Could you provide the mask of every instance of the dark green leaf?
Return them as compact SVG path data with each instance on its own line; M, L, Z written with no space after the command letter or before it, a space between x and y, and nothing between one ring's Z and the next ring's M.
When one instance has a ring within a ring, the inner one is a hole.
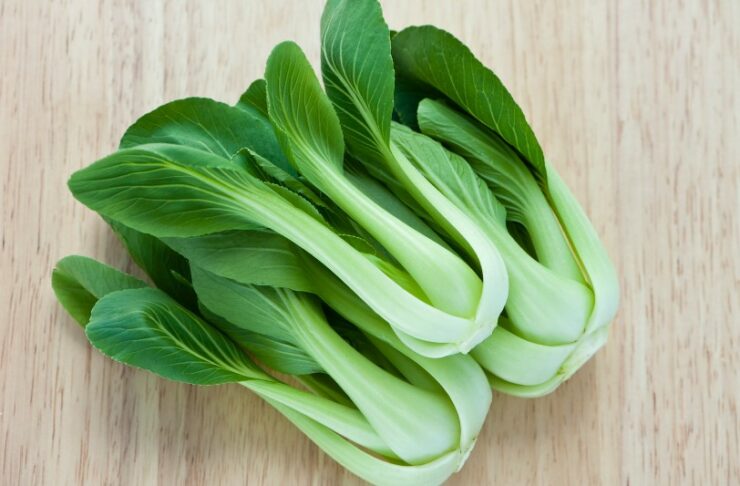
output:
M286 342L295 343L292 328L293 317L290 306L291 292L263 286L244 285L227 278L209 272L194 265L191 270L195 289L201 304L211 312L225 319L232 324L248 331L260 334Z
M322 73L327 94L332 101L339 116L350 153L367 163L372 162L383 164L386 157L382 152L389 142L391 117L393 109L394 73L389 30L383 18L379 3L375 0L329 0L326 4L321 21L322 55L321 59Z
M168 238L164 241L176 251L198 266L210 272L247 285L259 285L290 289L300 291L311 291L311 284L297 257L298 249L287 239L269 230L263 229L227 232L190 238Z
M392 41L393 57L399 76L414 82L423 83L436 89L472 115L485 125L499 134L531 163L542 179L547 178L542 150L533 132L520 108L496 75L482 64L465 45L449 33L432 26L408 27L397 34Z
M291 42L283 42L273 50L268 60L266 74L269 114L284 151L293 165L311 182L321 181L321 175L329 163L335 170L343 167L344 145L339 120L304 54L296 44Z
M228 159L239 150L246 147L280 166L287 168L288 164L281 150L269 121L260 113L234 107L206 98L187 98L168 103L143 116L128 129L121 140L120 148L130 148L145 144L163 143L188 146L223 157Z
M306 375L316 373L323 373L323 369L299 347L293 344L247 330L231 323L201 305L201 312L209 322L216 326L236 343L248 351L263 364L276 371L292 375Z
M526 165L513 150L499 136L480 124L476 120L446 104L426 98L418 106L418 122L422 132L426 135L440 141L456 153L466 158L474 169L492 188L507 210L509 219L523 223L523 215L532 204L533 198L541 200L541 190L534 176Z
M395 84L394 101L394 110L397 120L407 126L414 129L418 129L417 112L417 108L421 99L435 95L434 91L428 87L401 76L397 76Z
M323 371L321 367L300 347L293 334L294 320L303 318L294 314L294 308L302 305L307 296L265 286L244 285L194 266L192 270L194 286L202 305L220 328L241 345L252 352L273 369L294 374L305 374Z
M190 273L188 261L154 236L139 232L113 220L108 220L108 222L119 237L138 266L143 269L155 284L159 288L183 305L193 311L197 310L196 296L189 281Z
M323 373L323 368L300 348L296 345L242 330L238 339L234 337L235 341L244 343L243 345L255 358L268 367L278 372L298 376L319 373Z
M243 200L256 197L248 191L259 190L263 185L227 159L188 147L162 144L151 144L118 151L73 174L68 185L77 199L92 209L135 230L160 237L173 236L186 237L254 226L249 219L249 208Z
M519 222L513 221L507 221L507 230L512 237L527 254L536 259L536 251L531 238L525 226Z
M166 378L191 384L208 385L241 381L265 376L238 348L235 344L198 317L179 305L160 290L148 288L114 292L102 298L93 308L90 322L86 328L86 334L91 343L104 354L117 361L147 370Z
M323 224L326 225L327 223L320 211L307 199L301 195L293 191L287 187L276 183L268 183L265 184L272 189L277 194L294 206Z
M146 283L134 277L87 257L79 256L68 256L59 261L52 273L52 287L58 299L62 305L77 322L84 326L88 323L91 311L97 301L107 294L118 290L147 287Z
M245 92L241 96L236 106L242 108L252 109L256 110L266 118L268 117L266 85L265 79L257 79L251 83Z

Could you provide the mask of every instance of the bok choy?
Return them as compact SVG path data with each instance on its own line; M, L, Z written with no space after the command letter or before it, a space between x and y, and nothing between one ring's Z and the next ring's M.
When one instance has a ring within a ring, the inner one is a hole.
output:
M474 171L507 213L505 220L490 218L477 221L505 257L511 290L506 305L506 317L488 339L473 351L473 355L490 374L493 387L512 394L532 396L548 393L573 374L606 340L608 326L616 312L619 291L615 271L593 227L571 193L550 164L546 162L536 138L520 109L499 79L476 58L468 48L450 34L431 26L407 28L393 38L393 55L397 75L407 90L397 92L398 104L404 112L400 117L423 134L439 141L448 148L458 170ZM408 86L415 86L423 95L409 96Z
M194 313L161 290L148 287L144 282L88 258L72 256L60 261L53 274L53 285L60 301L83 327L92 345L111 358L173 380L200 385L238 383L258 394L292 421L341 464L369 481L380 484L418 484L439 483L459 468L473 445L490 405L491 392L483 372L469 356L457 355L435 360L421 356L404 346L378 316L360 303L356 306L358 326L353 334L351 324L338 316L327 318L315 296L286 289L245 284L211 273L192 264L192 280L200 310ZM280 380L249 358L250 353L264 363L277 359L279 372L296 375L303 388ZM343 285L337 278L327 275L337 285Z
M321 19L321 82L299 45L287 41L273 48L263 78L252 82L234 106L202 97L172 101L142 116L124 133L118 150L70 176L69 187L75 198L104 218L153 285L80 255L63 258L51 274L58 301L83 328L90 344L112 359L176 381L198 385L239 384L259 395L350 471L375 484L440 484L463 465L482 427L495 390L528 398L549 393L568 378L604 344L619 301L614 267L588 218L544 154L522 111L498 78L452 35L429 25L390 32L377 0L328 0Z

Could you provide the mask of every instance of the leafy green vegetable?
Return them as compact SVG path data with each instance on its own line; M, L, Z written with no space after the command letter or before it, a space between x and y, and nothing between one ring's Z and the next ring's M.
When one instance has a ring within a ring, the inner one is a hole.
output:
M280 235L262 228L252 230L234 231L206 235L196 238L165 238L165 243L189 260L195 262L212 272L245 284L268 286L292 289L298 291L310 291L312 287L310 280L302 270L296 254L295 245Z
M166 104L143 116L126 131L121 140L120 148L124 149L152 143L181 145L229 158L243 148L247 148L270 160L277 165L287 168L288 164L280 149L271 126L263 116L205 98L187 98Z
M480 63L465 45L448 33L431 26L389 30L377 0L328 0L321 19L321 84L300 47L290 41L277 45L268 59L264 78L252 82L234 106L199 97L170 102L139 118L125 133L118 150L72 175L68 185L76 198L107 220L133 258L157 288L94 260L74 255L61 260L52 273L52 287L62 305L83 328L90 343L110 358L175 381L198 385L239 383L276 408L340 464L371 483L410 486L442 483L465 463L483 425L494 390L530 398L551 392L578 370L606 341L619 298L615 270L585 213L544 155L520 108L495 74Z
M426 99L418 105L418 121L423 133L441 141L468 160L480 177L485 180L505 207L508 219L523 225L531 239L538 259L545 266L572 279L583 281L582 275L556 217L534 176L512 149L495 134L488 132L468 117L441 103Z
M399 457L411 463L424 462L455 447L459 433L453 408L443 397L411 386L375 366L361 354L353 349L331 329L314 301L290 292L239 285L222 278L199 276L194 280L198 294L204 305L236 325L252 330L261 329L264 334L273 333L280 338L297 343L323 367L337 382ZM383 400L378 400L374 390L385 389L387 393ZM407 407L408 403L415 403L413 408ZM396 410L393 415L388 410ZM429 424L439 424L433 428Z
M473 55L470 49L446 31L427 25L427 26L405 28L392 39L392 49L394 64L399 76L433 88L447 97L498 134L530 162L541 178L546 178L544 156L541 148L523 113L499 78Z
M159 290L144 288L116 291L106 295L96 303L85 331L92 344L103 353L115 360L146 369L172 380L201 385L207 385L242 381L251 378L261 378L263 375L233 344Z
M149 288L117 289L115 285L108 285L108 292L96 302L86 334L94 346L115 360L151 371L173 380L202 385L237 382L254 391L291 418L321 426L322 431L333 430L334 444L342 454L357 454L358 449L347 439L386 457L371 459L381 464L394 465L389 469L404 478L410 465L402 466L395 451L399 449L422 471L433 467L441 455L458 464L462 453L456 446L460 432L455 407L446 398L440 387L430 392L399 380L377 368L346 344L327 324L316 305L291 291L284 291L280 301L275 301L275 290L240 287L253 295L249 300L255 304L260 295L267 296L274 312L289 313L288 323L280 323L285 331L290 326L293 337L300 337L302 347L321 359L324 370L342 382L353 400L349 405L296 389L279 382L260 369L228 338L219 333L205 320L182 307L161 291ZM490 397L483 375L470 358L465 358L470 367L466 375L455 375L458 389L465 389L460 379L467 375L475 378L472 382L480 391L478 427L482 424ZM207 303L222 310L239 303L238 299L224 302L211 282L204 285L201 271L193 271L195 287L208 293ZM98 263L85 279L99 281L114 270ZM89 259L72 259L63 264L76 275L75 266L90 267ZM272 328L266 321L262 326L250 323L266 339ZM389 389L394 393L382 398L375 392L379 389ZM358 470L361 476L371 479L378 473ZM388 447L383 435L389 436L394 446ZM420 448L419 437L428 439ZM246 322L242 313L238 318L240 324ZM366 461L374 456L361 453ZM131 284L127 277L120 286ZM445 427L451 435L446 441ZM433 449L442 447L442 451L436 454ZM215 279L223 285L226 279ZM398 403L387 403L389 398Z
M476 432L482 424L490 397L483 375L469 357L458 364L460 357L451 357L451 363L431 359L433 374L449 374L443 385L451 388L454 405L444 398L443 387L431 391L408 384L377 368L349 346L327 325L315 304L290 291L245 286L193 269L194 284L205 306L220 309L238 327L260 335L269 343L271 337L300 342L300 348L307 351L321 362L321 369L335 378L363 414L354 419L345 405L289 389L273 380L239 352L237 347L199 318L159 291L154 289L114 290L98 301L87 329L88 338L99 349L116 360L147 369L167 378L197 384L213 384L239 381L274 404L279 403L346 436L391 458L400 456L413 464L424 465L456 449L461 433L456 410L465 410L456 395L478 387L478 399L467 405L466 426L473 420L469 415L477 411ZM413 356L386 331L384 337ZM465 430L466 450L472 445L471 431ZM363 416L368 418L371 428L379 431L381 439L366 427ZM379 389L390 390L390 394L381 398L374 392ZM246 313L241 308L245 306L252 309ZM471 379L466 386L465 375ZM459 459L462 449L456 455Z
M510 235L505 224L506 212L485 183L462 157L448 151L435 141L401 126L394 126L394 141L442 193L473 218L486 235L497 247L505 257L509 278L510 294L505 306L513 326L521 335L541 344L565 344L575 341L583 331L593 304L592 294L588 288L578 282L560 276L541 265L527 254Z
M468 357L452 356L441 359L429 359L421 356L406 347L394 334L385 322L376 315L353 293L324 267L309 257L298 254L293 257L283 253L285 258L300 262L300 266L294 267L294 271L302 271L312 276L313 292L338 312L374 339L386 343L397 352L419 365L450 394L455 406L464 418L462 423L465 444L473 442L473 432L481 426L485 410L482 404L491 400L487 392L478 386L483 375ZM220 282L220 287L205 289L196 282L199 293L206 303L224 309L224 318L229 314L233 323L250 315L250 322L242 326L255 325L251 317L262 314L257 311L248 313L240 311L240 307L256 298L261 300L277 298L265 289L259 290L244 285L252 285L249 278L238 280L243 285L238 285L225 279L218 279L210 276L211 283ZM271 250L246 246L240 247L232 246L234 261L254 259L257 255ZM197 262L222 276L226 267L217 264L205 257ZM292 320L283 315L272 320L276 323L268 328L284 326ZM239 298L226 303L223 299L232 294L229 289L241 289ZM469 403L471 393L479 395L479 399ZM320 335L319 330L312 330L311 336ZM339 355L339 351L331 351L330 356ZM395 363L399 362L397 356L390 356ZM466 390L463 393L455 390ZM255 296L247 299L247 295Z
M321 21L321 67L327 95L336 109L342 125L343 132L351 153L359 159L371 164L384 164L390 132L390 124L393 107L394 80L393 75L393 61L390 55L390 36L378 2L373 0L350 1L346 0L328 0L324 9Z
M367 166L376 168L383 165L392 178L398 180L404 191L420 205L446 234L469 253L470 257L479 265L484 282L474 299L458 309L474 312L478 325L474 334L459 346L460 350L467 351L490 333L505 301L508 290L507 276L502 259L496 248L481 233L468 216L436 190L413 166L392 142L390 127L393 108L394 76L389 31L376 0L349 1L328 1L322 19L322 71L328 94L338 112L350 152ZM448 289L442 294L449 294L449 288L458 287L453 280L445 279ZM463 302L460 296L452 296L456 302Z
M266 75L270 116L277 129L282 144L290 160L305 177L326 194L386 248L415 280L432 303L442 310L463 318L451 342L464 349L479 340L478 336L492 325L489 314L481 323L475 314L481 294L481 282L472 270L457 256L414 230L380 207L355 186L343 173L343 142L338 120L303 54L295 44L284 43L277 46L269 58ZM439 338L419 336L433 342ZM487 309L488 301L482 305Z
M600 332L614 317L618 300L618 286L614 270L593 228L575 199L551 166L545 162L538 144L521 111L495 75L482 65L462 43L449 34L433 27L408 28L393 37L393 56L399 79L412 86L425 85L425 90L434 89L441 101L405 96L402 101L406 112L413 101L419 107L415 121L423 133L439 140L466 160L452 165L475 171L505 208L508 222L519 228L519 234L512 235L509 227L479 218L478 222L504 255L510 280L510 291L506 306L508 318L504 329L497 330L472 353L490 374L493 386L503 391L524 396L534 396L550 392L568 377L606 341L606 332ZM451 190L443 164L428 164L428 157L417 157L414 161L424 167L427 176L436 171L436 185Z

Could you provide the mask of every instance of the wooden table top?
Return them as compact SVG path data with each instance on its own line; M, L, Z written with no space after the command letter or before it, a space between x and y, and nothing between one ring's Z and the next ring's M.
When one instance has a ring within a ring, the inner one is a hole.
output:
M740 484L738 405L740 392L740 244L739 209L740 115L740 3L729 0L680 2L661 0L586 1L384 0L386 16L392 28L430 22L458 34L501 77L525 111L547 154L589 213L619 270L623 301L607 347L556 393L534 401L495 394L489 420L467 465L448 484L549 484ZM165 381L115 363L91 350L79 329L54 300L49 277L55 261L70 253L89 255L129 270L131 263L102 221L71 197L64 182L73 171L112 151L124 129L138 116L169 100L197 95L233 102L252 79L260 76L272 45L293 38L317 61L320 1L255 0L159 1L82 0L75 2L0 0L0 186L2 190L0 272L0 485L112 485L359 484L276 412L239 386L198 388Z

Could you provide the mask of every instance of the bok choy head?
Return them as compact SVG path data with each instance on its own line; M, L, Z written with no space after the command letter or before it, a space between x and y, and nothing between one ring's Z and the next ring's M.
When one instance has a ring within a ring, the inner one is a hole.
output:
M477 60L468 48L450 34L431 26L405 28L392 39L393 60L402 89L396 91L396 106L401 120L444 145L451 164L433 163L434 158L416 157L415 162L427 173L436 178L437 186L448 192L456 190L444 184L442 168L477 174L479 182L485 183L506 213L506 219L478 218L477 222L503 254L509 276L510 289L506 307L507 316L489 338L472 353L490 374L494 387L510 393L531 396L547 393L570 376L605 342L608 326L615 314L618 301L618 285L614 269L592 225L571 193L550 164L546 162L539 144L520 109L496 75ZM418 135L398 130L399 138L412 158L421 144L429 145L431 151L442 152L442 147L433 147Z
M477 322L475 332L457 347L465 352L490 334L501 311L508 293L508 281L504 263L498 250L485 236L471 218L431 184L396 145L391 136L391 122L393 110L394 68L391 55L390 32L383 18L379 3L375 0L328 0L323 13L321 25L321 69L327 95L336 110L349 153L372 174L385 174L384 180L393 180L396 187L401 189L405 195L428 214L433 225L465 252L478 271L481 279L477 293L472 299L462 300L456 290L465 288L446 271L442 272L428 262L423 262L413 253L407 260L399 259L402 265L414 275L407 263L418 263L431 272L431 282L435 288L434 293L451 299ZM442 258L439 263L452 269Z
M335 316L330 323L315 296L289 289L240 283L195 266L191 273L199 311L193 312L161 290L148 287L144 282L85 257L68 257L59 262L53 274L53 286L61 302L84 327L88 339L98 349L115 360L150 371L173 380L202 385L238 383L254 391L289 418L330 455L358 475L377 484L417 484L440 483L458 468L474 443L490 402L490 390L483 373L470 357L456 356L431 361L402 345L384 321L366 307L365 331ZM307 387L296 387L273 376L270 369L293 375ZM343 286L329 271L325 275Z

